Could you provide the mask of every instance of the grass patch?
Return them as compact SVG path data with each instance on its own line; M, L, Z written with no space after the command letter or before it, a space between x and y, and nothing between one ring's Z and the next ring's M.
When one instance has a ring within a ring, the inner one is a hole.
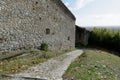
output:
M104 51L93 49L95 50L85 50L85 53L81 56L76 59L69 67L65 74L63 76L64 80L120 80L120 57L114 55Z
M56 51L49 51L45 52L47 51L33 50L31 50L26 52L28 53L20 56L19 56L8 59L2 60L0 62L0 80L2 80L2 79L1 75L4 74L12 74L17 73L30 67L30 66L34 66L43 62L53 57L55 57L70 51L71 50Z

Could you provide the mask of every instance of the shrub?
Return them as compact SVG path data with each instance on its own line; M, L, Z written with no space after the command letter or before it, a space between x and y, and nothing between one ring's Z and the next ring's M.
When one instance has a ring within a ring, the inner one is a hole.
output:
M44 43L42 43L41 46L41 50L46 51L48 51L48 44Z
M114 50L120 51L120 30L116 31L118 30L114 31L116 30L102 29L94 28L90 35L89 42L89 43L99 46Z

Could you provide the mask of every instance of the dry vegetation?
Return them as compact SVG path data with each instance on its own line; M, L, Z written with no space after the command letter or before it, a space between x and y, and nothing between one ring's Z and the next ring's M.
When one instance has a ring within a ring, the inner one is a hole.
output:
M58 56L67 52L68 52L68 50L60 51L49 51L45 52L47 51L34 50L30 50L28 51L27 49L26 54L24 54L20 56L15 57L8 59L10 58L3 60L1 60L0 63L0 80L2 79L2 75L5 74L12 74L17 73L30 67L30 66L34 66L43 62L53 57Z
M81 56L76 59L69 67L67 71L64 75L64 77L63 75L64 80L120 80L120 57L117 56L104 51L98 50L94 49L96 50L85 50L85 53Z

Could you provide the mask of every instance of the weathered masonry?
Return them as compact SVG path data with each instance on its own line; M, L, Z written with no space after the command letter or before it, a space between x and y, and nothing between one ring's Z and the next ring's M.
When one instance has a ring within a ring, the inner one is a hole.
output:
M75 44L75 18L74 16L67 8L62 2L61 0L0 0L0 51L8 51L25 48L30 47L36 48L42 45L40 44L42 43L46 43L49 45L49 49L54 50L58 50L69 49L74 48Z
M76 38L75 41L76 47L80 45L81 44L85 46L88 44L89 34L90 36L90 31L86 30L86 29L76 25L76 32L75 30L76 34Z

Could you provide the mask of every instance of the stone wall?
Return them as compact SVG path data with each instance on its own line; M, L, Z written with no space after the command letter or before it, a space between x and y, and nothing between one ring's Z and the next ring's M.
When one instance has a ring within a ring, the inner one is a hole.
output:
M76 46L79 46L81 44L85 46L88 44L89 34L90 36L90 31L86 30L86 29L76 25L76 32L75 30L76 34L76 39L75 40Z
M75 44L75 19L72 18L66 10L67 9L62 8L61 5L54 0L0 0L0 50L1 52L8 51L25 48L30 47L36 48L40 46L42 42L43 43L47 43L49 45L49 49L54 50L58 50L69 49L74 48Z

